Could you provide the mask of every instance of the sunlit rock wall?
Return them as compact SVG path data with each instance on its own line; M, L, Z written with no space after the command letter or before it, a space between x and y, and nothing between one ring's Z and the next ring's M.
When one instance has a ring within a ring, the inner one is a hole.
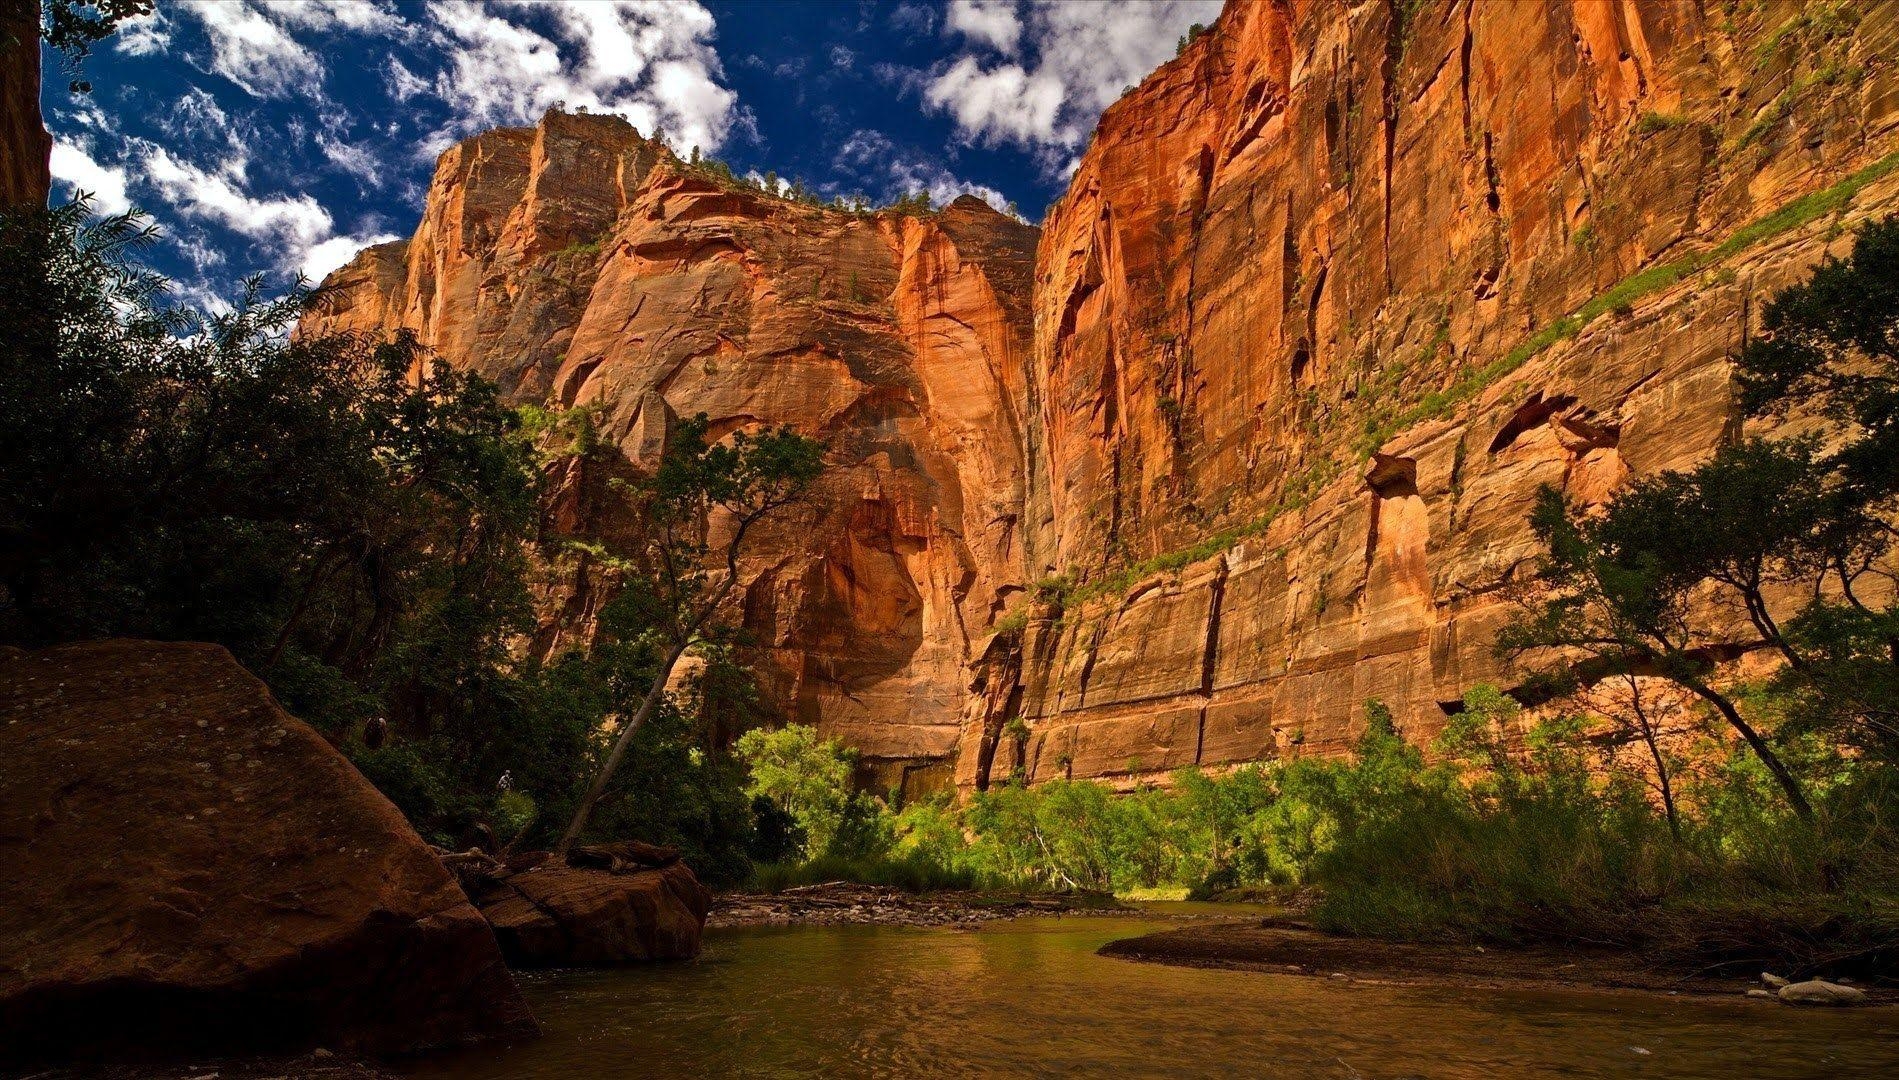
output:
M1429 738L1471 683L1512 680L1490 652L1496 628L1511 612L1500 591L1536 553L1524 520L1539 484L1592 504L1631 476L1691 464L1737 430L1727 363L1766 296L1851 239L1841 229L1867 214L1899 210L1899 177L1870 179L1835 211L1749 244L1742 228L1899 151L1899 10L1894 4L1233 2L1210 31L1109 109L1068 190L1045 220L1035 279L1036 473L1048 495L1028 524L1033 576L1067 578L1022 636L995 649L997 678L968 709L958 779L971 785L1020 763L1029 775L1157 779L1170 769L1343 749L1362 730L1365 699L1382 698L1411 737ZM1626 287L1627 303L1597 299L1626 277L1728 243L1731 249L1663 288ZM1538 332L1594 301L1606 311L1530 356Z
M874 783L947 784L974 650L1022 586L1028 287L1036 231L968 198L927 216L861 215L810 206L715 182L614 118L551 113L536 128L490 131L444 153L413 238L367 251L330 278L326 313L304 329L413 330L444 361L494 378L514 401L593 410L601 435L635 461L651 462L676 418L708 413L713 435L783 423L830 442L830 468L814 508L773 522L755 544L742 611L769 699L785 717L813 723L863 750ZM586 639L602 594L584 556L558 567L535 646L547 652ZM556 476L555 524L579 535L611 535L620 505L581 476Z

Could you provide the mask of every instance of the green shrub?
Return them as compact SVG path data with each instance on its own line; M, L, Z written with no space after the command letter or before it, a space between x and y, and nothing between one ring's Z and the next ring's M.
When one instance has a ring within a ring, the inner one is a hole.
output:
M1687 125L1690 121L1683 115L1676 113L1645 112L1639 119L1636 126L1637 132L1641 134L1651 134Z

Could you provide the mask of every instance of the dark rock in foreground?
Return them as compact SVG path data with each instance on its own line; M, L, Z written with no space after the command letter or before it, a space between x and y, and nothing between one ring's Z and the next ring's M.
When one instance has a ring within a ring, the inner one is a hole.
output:
M20 1060L212 1049L222 1053L315 1046L372 1053L407 1051L537 1030L486 923L398 811L315 732L283 711L262 684L216 645L113 641L59 647L0 659L0 915L0 1057Z
M632 843L574 850L568 864L544 859L511 860L513 868L457 866L469 894L491 925L509 963L517 967L605 967L659 960L695 958L712 897L673 849Z

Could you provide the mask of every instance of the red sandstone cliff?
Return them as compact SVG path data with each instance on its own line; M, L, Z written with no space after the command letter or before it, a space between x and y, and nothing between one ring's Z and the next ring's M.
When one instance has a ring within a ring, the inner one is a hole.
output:
M0 0L0 207L27 204L45 204L50 188L49 158L52 141L43 124L39 107L40 73L37 0Z
M1014 694L1033 734L1018 750L1030 776L1156 777L1171 769L1341 748L1358 734L1367 697L1389 702L1406 732L1427 738L1471 683L1507 679L1489 649L1505 607L1497 590L1536 553L1524 519L1537 486L1550 482L1586 504L1635 474L1692 463L1733 427L1726 357L1741 343L1754 304L1845 241L1842 226L1899 208L1899 175L1882 175L1899 149L1899 5L1719 5L1601 0L1544 3L1278 2L1231 3L1214 28L1107 111L1066 196L1049 212L1037 261L1034 334L1041 437L1032 463L1050 497L1028 528L1041 573L1106 584L1068 588L1062 620L1031 623L1021 655L997 664L1014 684L973 707L958 778L976 781ZM1743 228L1815 192L1831 189L1836 204L1797 227Z
M483 372L519 401L595 410L601 434L635 460L651 460L675 418L707 412L717 437L743 427L787 423L831 443L830 466L813 516L777 522L760 540L744 609L766 690L787 715L848 739L894 783L912 766L932 769L915 782L946 784L973 655L1022 583L1021 521L1028 473L1024 456L1030 262L1037 233L969 198L931 216L860 215L769 197L693 170L616 118L550 113L537 128L491 131L442 155L421 223L411 240L369 250L331 277L329 312L307 328L412 329L447 362ZM548 650L587 630L596 596L583 558L550 598L538 646ZM581 533L611 531L613 507L568 482L557 512Z
M1009 772L1154 780L1172 769L1338 749L1357 735L1365 698L1385 699L1407 732L1426 738L1471 683L1510 679L1490 654L1505 585L1536 552L1524 519L1539 484L1594 502L1634 475L1693 462L1734 429L1727 363L1761 297L1796 278L1865 215L1899 210L1899 3L1498 2L1234 2L1214 27L1111 108L1041 236L969 201L926 218L852 216L719 187L613 120L552 114L536 129L491 132L444 154L416 237L363 255L332 279L338 306L328 325L417 329L447 362L483 370L521 400L599 408L606 435L636 459L653 453L668 417L707 411L724 430L789 421L836 447L820 526L778 529L745 606L775 699L899 771L952 758L961 785ZM584 627L592 595L583 564L551 605L542 648ZM563 510L582 529L612 526L578 499Z

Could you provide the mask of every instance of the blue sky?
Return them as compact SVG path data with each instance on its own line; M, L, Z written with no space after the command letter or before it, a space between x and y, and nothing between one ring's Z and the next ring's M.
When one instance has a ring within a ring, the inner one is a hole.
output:
M1212 22L1219 0L1068 0L913 0L771 3L764 0L470 0L299 2L161 0L156 16L127 26L85 63L91 94L73 95L50 54L43 96L58 198L83 187L109 212L134 205L150 214L166 237L152 261L200 303L230 296L248 274L322 276L363 246L412 232L437 154L457 139L493 126L528 124L555 104L621 114L686 154L694 144L742 172L771 170L828 194L864 194L877 201L925 189L942 201L970 192L1034 218L1059 194L1103 108L1167 57L1190 24Z

